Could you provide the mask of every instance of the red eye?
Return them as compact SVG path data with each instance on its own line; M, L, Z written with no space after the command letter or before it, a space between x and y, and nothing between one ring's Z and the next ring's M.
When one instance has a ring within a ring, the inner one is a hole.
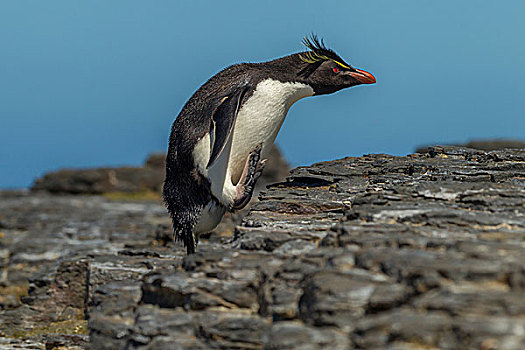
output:
M339 72L339 68L338 67L334 67L333 70L334 73L338 73Z

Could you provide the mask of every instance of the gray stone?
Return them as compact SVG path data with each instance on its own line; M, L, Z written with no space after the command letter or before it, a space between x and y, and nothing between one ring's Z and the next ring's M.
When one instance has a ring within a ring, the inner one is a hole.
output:
M500 150L487 152L463 147L435 146L422 153L402 157L375 155L347 158L294 169L287 180L271 186L248 211L228 216L218 229L202 237L196 254L187 257L181 244L171 242L170 220L160 200L114 200L100 196L52 196L44 193L0 192L0 241L3 300L0 312L1 346L6 348L56 346L98 349L338 349L356 348L423 349L525 349L525 150ZM150 167L160 167L160 159L150 161Z
M265 349L271 350L284 349L311 350L344 350L350 348L350 340L346 333L336 328L321 328L309 327L301 323L287 321L274 323L271 328L264 337Z
M115 192L137 193L151 192L160 194L165 176L165 154L158 153L148 156L143 167L125 167L82 169L65 169L49 172L36 180L31 189L33 191L44 191L52 193L83 194L99 194ZM262 176L258 182L256 189L256 194L263 190L267 184L281 181L288 175L289 167L287 163L282 157L278 148L274 145L269 155Z

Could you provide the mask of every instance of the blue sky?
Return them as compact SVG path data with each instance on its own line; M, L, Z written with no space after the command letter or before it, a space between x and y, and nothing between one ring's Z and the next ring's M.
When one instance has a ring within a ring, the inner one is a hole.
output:
M524 2L514 1L266 1L33 1L0 1L0 188L27 187L44 172L61 168L128 165L140 165L149 153L166 150L170 126L184 103L199 86L219 70L233 63L265 61L302 50L300 42L304 35L313 32L324 38L326 43L354 66L372 72L377 78L377 84L344 90L336 94L304 99L293 106L277 140L285 155L293 165L303 165L344 156L377 153L406 154L423 144L461 142L476 138L525 138L525 39Z

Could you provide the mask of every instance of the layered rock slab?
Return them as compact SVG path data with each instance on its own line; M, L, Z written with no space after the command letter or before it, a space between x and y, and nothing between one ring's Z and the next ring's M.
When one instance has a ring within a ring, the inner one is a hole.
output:
M47 307L55 318L40 322L56 323L78 318L77 310L86 318L90 348L167 349L200 349L218 348L261 349L435 348L520 349L525 347L525 150L478 151L459 147L432 147L427 153L400 157L373 155L321 163L293 170L288 181L271 186L230 237L217 233L200 243L198 254L186 257L181 246L159 239L159 227L169 222L160 203L131 203L94 197L57 197L26 195L31 207L20 197L2 198L2 248L9 258L4 265L6 283L31 279L29 294L15 308L7 307L0 314L2 327L16 317L31 321L39 318ZM50 336L18 335L20 340L53 344ZM24 246L29 237L39 237L39 243L29 242ZM86 346L63 337L72 346ZM36 270L24 269L23 265L37 265ZM72 285L71 293L65 293L64 285ZM18 334L8 333L4 343ZM83 302L78 296L84 290Z

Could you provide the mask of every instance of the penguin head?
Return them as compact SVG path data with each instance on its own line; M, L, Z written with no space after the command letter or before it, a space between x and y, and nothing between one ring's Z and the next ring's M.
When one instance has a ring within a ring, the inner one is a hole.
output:
M332 50L327 48L324 44L323 39L319 40L316 35L312 35L311 38L305 37L302 44L310 50L296 55L300 62L300 70L298 74L298 78L313 88L315 95L329 94L340 90L346 88L362 84L372 84L376 82L375 77L370 73L353 67L345 61Z

